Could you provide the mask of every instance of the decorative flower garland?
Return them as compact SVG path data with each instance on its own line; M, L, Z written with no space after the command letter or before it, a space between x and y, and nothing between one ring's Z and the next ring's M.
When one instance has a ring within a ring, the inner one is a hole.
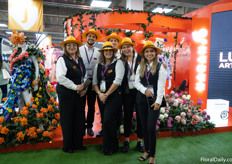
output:
M12 72L14 64L15 63L20 60L23 60L24 57L26 59L29 58L28 52L26 50L23 54L22 52L18 57L15 57L16 53L18 52L16 48L9 58L10 62L10 68Z
M146 27L150 25L153 21L152 22L152 17L156 15L162 15L175 18L188 19L192 19L187 17L182 17L178 15L173 14L169 14L161 13L163 14L150 12L139 10L132 10L134 9L129 10L129 9L124 10L118 9L120 10L114 9L110 10L102 10L100 11L92 10L80 12L64 19L63 23L65 24L65 21L66 23L67 19L71 19L71 35L74 36L74 30L77 28L78 24L73 24L73 17L78 16L80 17L77 19L80 23L79 22L80 27L79 30L81 34L81 36L84 30L87 26L83 26L84 19L83 21L83 15L88 15L93 14L88 18L91 20L88 25L91 28L99 29L101 32L102 33L103 28L98 27L95 25L96 17L98 14L105 13L103 14L109 13L114 14L112 13L117 12L121 14L124 13L147 13L148 15L147 21L148 21L147 25L145 24L141 24L141 26L144 30L144 35L146 39L144 40L148 40L148 39L153 36L153 32L147 31L146 32ZM124 29L124 34L128 37L129 37L134 34L133 33L132 31L126 32ZM65 26L64 28L64 32L67 36L67 22ZM113 32L108 31L107 34L108 35L109 35ZM168 29L170 28L168 27L167 27ZM81 40L82 42L82 37Z

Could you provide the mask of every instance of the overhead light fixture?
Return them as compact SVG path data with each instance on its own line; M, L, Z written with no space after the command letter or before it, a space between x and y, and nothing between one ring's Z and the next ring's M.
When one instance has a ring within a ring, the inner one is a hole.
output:
M151 12L165 13L168 13L172 11L174 9L166 8L162 8L158 7Z
M10 31L6 31L6 33L11 35L13 33Z
M90 6L93 7L106 8L108 8L112 2L111 1L97 0L93 0Z
M1 24L0 22L0 27L9 27L5 24Z

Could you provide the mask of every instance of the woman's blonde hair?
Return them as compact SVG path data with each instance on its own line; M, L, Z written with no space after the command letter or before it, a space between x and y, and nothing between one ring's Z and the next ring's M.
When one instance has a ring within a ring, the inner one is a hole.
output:
M101 51L99 59L99 62L100 64L105 63L105 59L104 52L106 50L102 50L104 51ZM112 58L111 59L111 63L115 57L116 59L115 54L113 49L111 49L113 52Z
M141 78L143 78L145 73L146 70L147 72L146 67L147 60L144 56L144 54L141 59L140 67L139 74ZM158 54L156 53L156 56L153 60L153 62L151 70L152 75L155 75L157 66L158 64ZM156 48L155 51L156 52Z
M75 55L75 58L81 58L79 51L79 47L77 43L77 51ZM71 57L67 51L66 47L66 43L64 46L64 55L69 56L67 57Z
M128 59L128 58L122 51L122 49L120 49L120 53L121 55L120 59L121 59L124 65L125 65L125 64ZM133 45L131 45L133 48L133 56L136 52Z

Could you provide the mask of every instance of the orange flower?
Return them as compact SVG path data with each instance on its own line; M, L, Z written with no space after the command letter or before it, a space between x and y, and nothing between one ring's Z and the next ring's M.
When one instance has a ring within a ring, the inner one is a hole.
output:
M57 120L55 119L53 119L52 122L52 124L56 125L57 124Z
M49 135L50 138L53 138L54 134L53 132L50 132Z
M28 107L22 107L22 110L28 110Z
M1 125L4 121L4 117L0 117L0 123Z
M42 135L45 137L49 137L49 132L48 131L44 131Z
M54 127L53 126L49 126L49 129L50 131L54 129Z
M59 103L58 102L54 102L54 105L59 106Z
M4 138L0 137L0 146L2 143L6 143L5 142Z
M24 140L25 134L22 133L24 132L20 132L18 133L17 134L17 139L18 141L23 140Z
M50 97L50 99L53 103L54 102L54 98L52 97Z
M43 116L43 114L42 113L38 113L36 114L37 118L42 118Z
M4 97L2 100L2 101L6 101L7 99L7 97Z
M61 114L57 113L56 112L55 117L58 121L60 119L60 115Z
M13 118L14 122L15 123L16 123L20 121L21 120L16 117Z
M29 113L29 111L27 110L22 110L20 113L23 115L28 115Z
M20 118L21 124L23 126L28 125L27 120L27 118L23 117L24 118Z
M37 109L37 105L33 104L32 107L33 109Z
M13 31L11 37L9 38L12 44L16 46L19 44L23 44L25 41L24 33L18 33L17 31Z
M54 110L52 106L52 105L48 105L48 111L54 112L52 111Z
M31 100L33 103L34 101L34 97L31 97L30 101Z
M37 133L41 133L43 131L41 129L37 129Z
M6 135L8 133L9 129L5 127L2 127L1 132L1 133Z
M26 106L29 107L30 105L30 103L26 103Z
M45 108L41 108L40 111L46 113L48 110Z

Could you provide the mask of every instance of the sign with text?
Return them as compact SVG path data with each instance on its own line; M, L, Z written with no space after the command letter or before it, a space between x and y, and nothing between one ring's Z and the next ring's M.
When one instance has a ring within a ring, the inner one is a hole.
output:
M232 24L232 11L224 11L226 12L214 13L212 15L211 33L210 54L209 69L208 92L208 99L221 99L228 100L230 104L230 108L232 105L232 88L231 84L232 80L232 44L231 40L232 36L232 29L231 31Z
M8 0L8 25L9 29L15 30L32 31L38 31L40 27L40 30L42 33L43 29L43 0Z

